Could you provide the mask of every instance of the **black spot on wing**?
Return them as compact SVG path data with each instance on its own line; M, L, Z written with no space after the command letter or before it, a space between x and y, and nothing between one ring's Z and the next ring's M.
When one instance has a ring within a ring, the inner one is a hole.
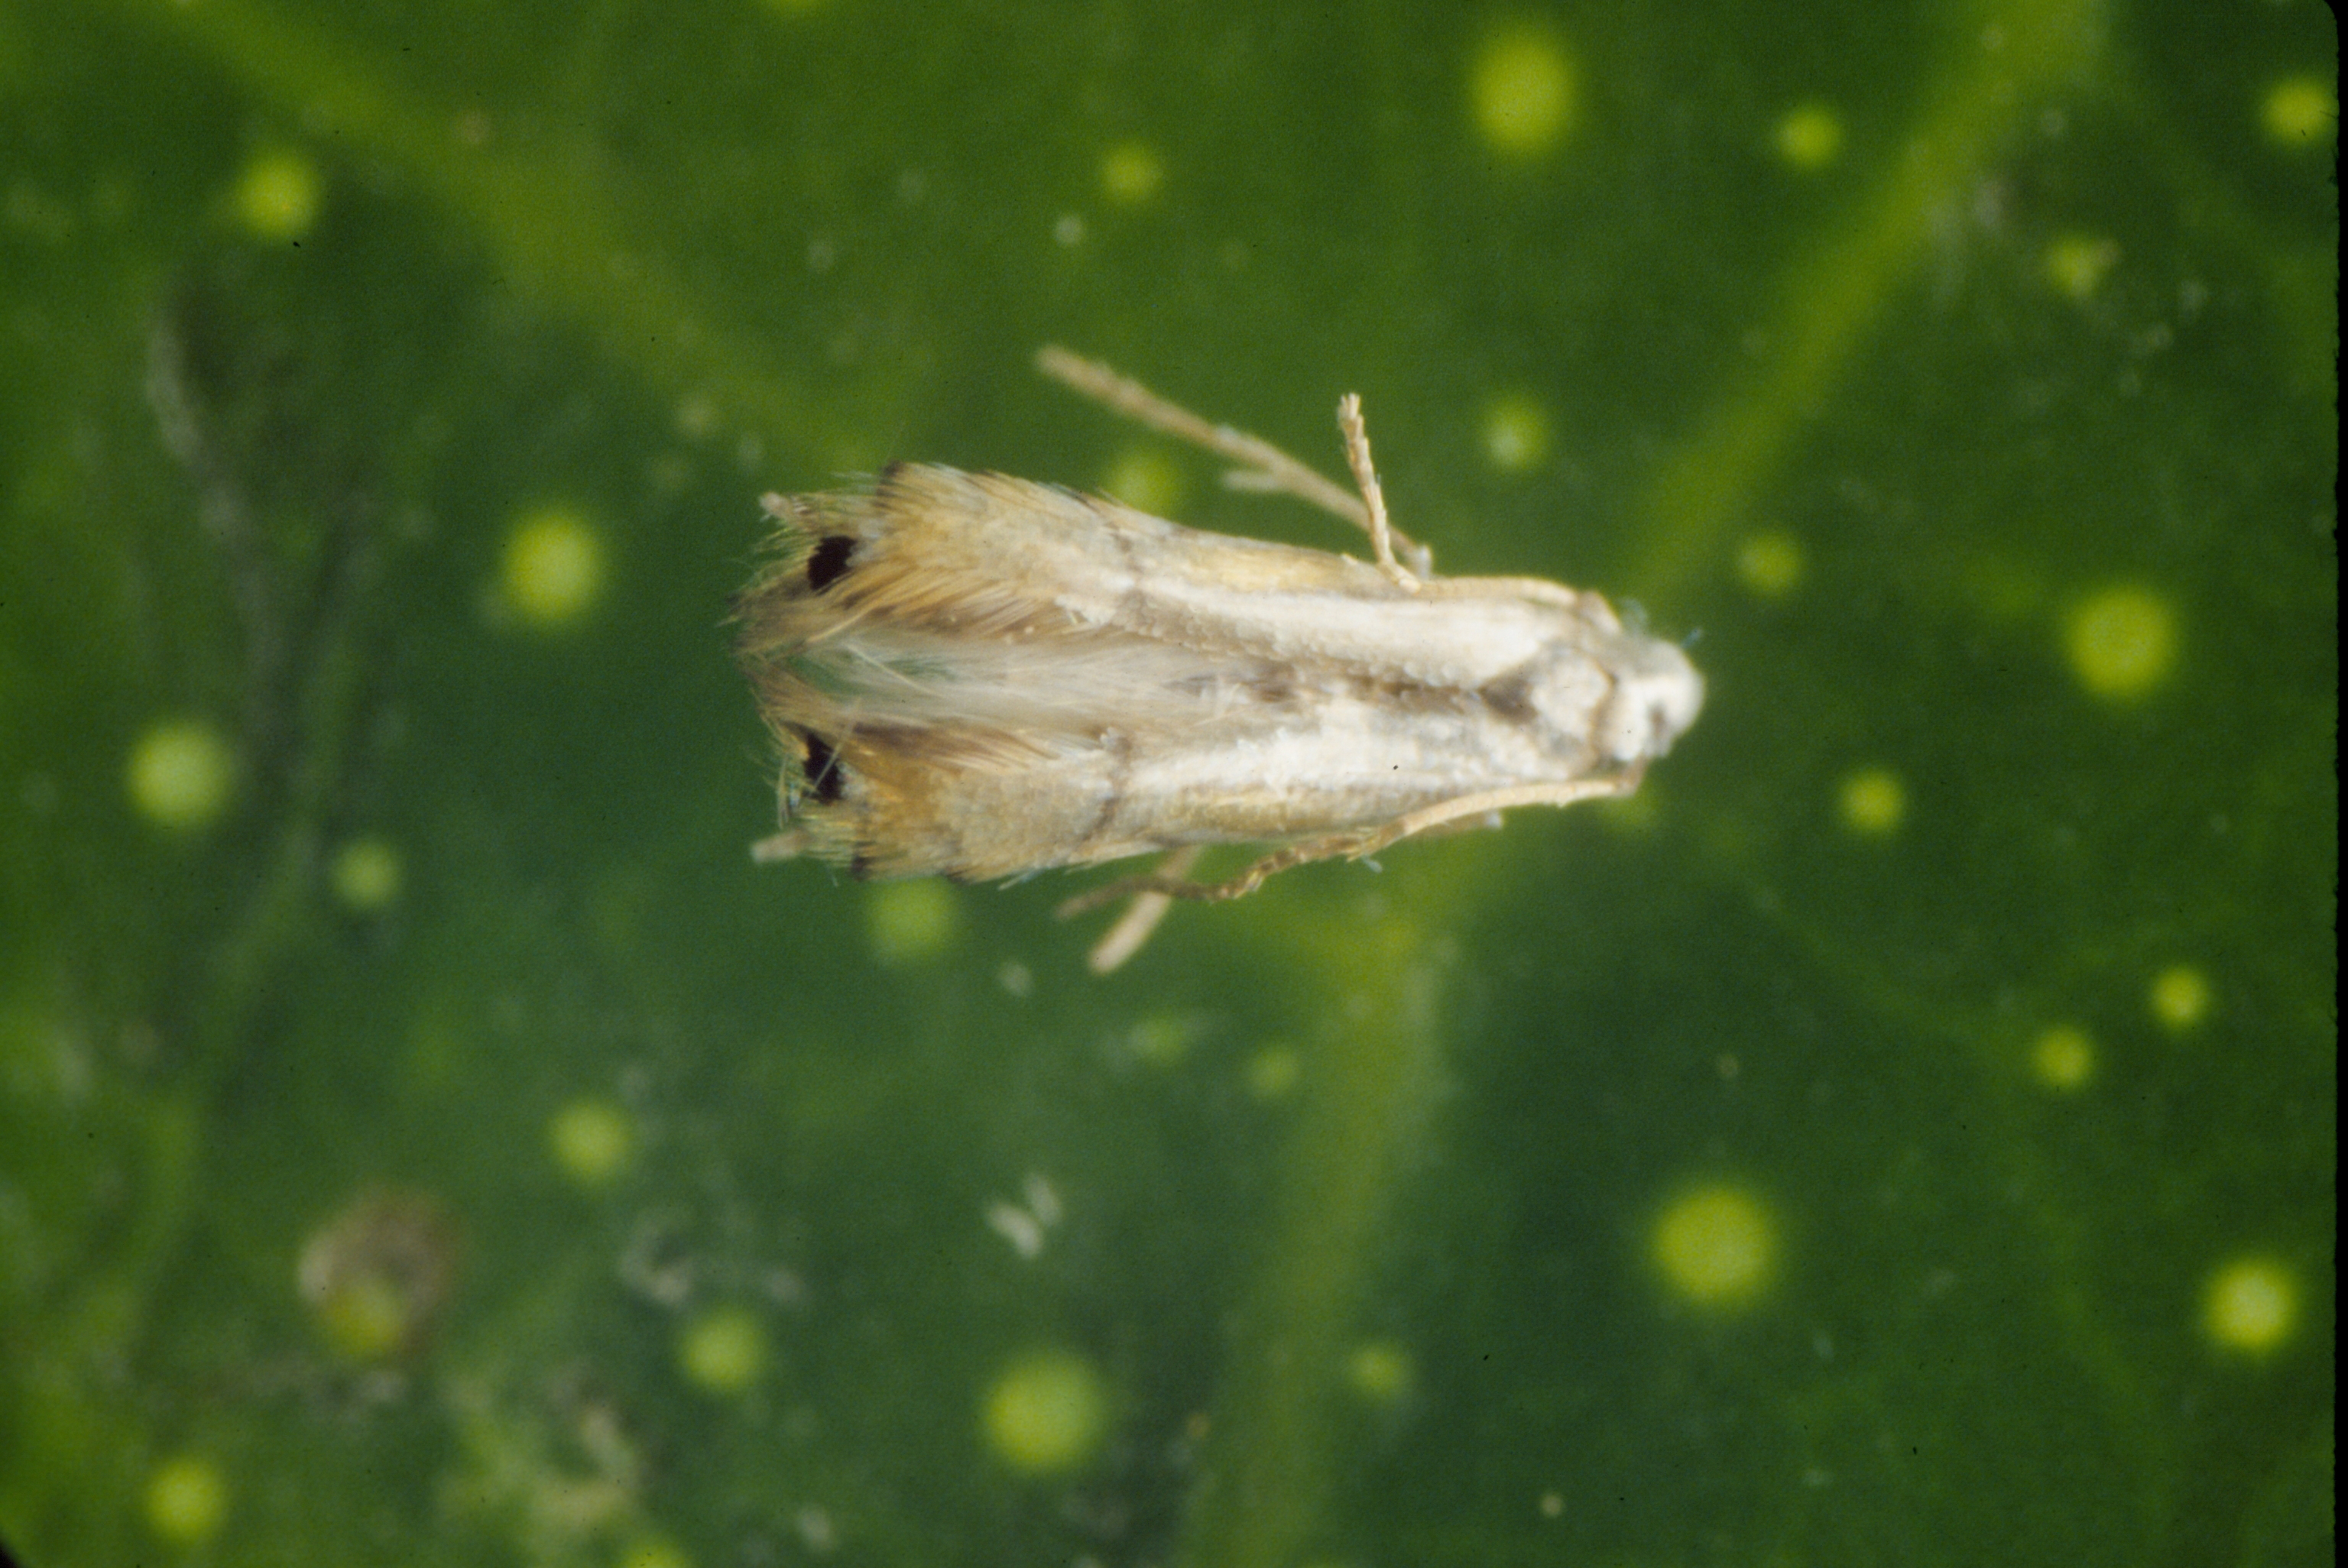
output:
M811 797L819 804L835 804L844 797L845 774L833 746L811 733L802 732L799 736L803 751L803 767Z
M858 540L848 535L829 535L819 539L808 558L805 569L808 585L811 590L820 592L844 575L851 566Z

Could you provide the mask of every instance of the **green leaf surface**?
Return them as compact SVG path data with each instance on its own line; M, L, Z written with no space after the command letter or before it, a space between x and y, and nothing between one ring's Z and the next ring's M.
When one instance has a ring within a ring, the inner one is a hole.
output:
M757 3L636 5L15 0L0 17L0 1540L24 1563L1107 1564L2292 1563L2332 1561L2336 1136L2336 35L2312 4L1695 7ZM1710 704L1639 796L1292 873L1238 905L1180 908L1128 969L1093 979L1062 883L868 885L747 855L774 821L772 751L728 654L727 600L757 559L761 490L814 490L903 456L1131 494L1199 526L1357 549L1296 506L1222 492L1211 464L1068 396L1029 368L1056 341L1342 474L1331 408L1363 394L1395 515L1453 573L1533 573L1601 589L1692 647Z

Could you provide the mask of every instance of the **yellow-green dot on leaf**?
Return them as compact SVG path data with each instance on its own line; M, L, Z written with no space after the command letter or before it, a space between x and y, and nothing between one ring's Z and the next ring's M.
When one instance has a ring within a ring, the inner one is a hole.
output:
M2196 967L2179 964L2167 968L2155 976L2147 990L2147 1003L2155 1020L2172 1033L2182 1033L2205 1021L2215 1001L2214 989L2207 975Z
M329 866L329 884L337 899L347 908L357 913L372 913L386 907L397 898L403 883L403 866L397 851L385 839L371 837L348 841L338 849Z
M1774 1274L1777 1250L1776 1225L1766 1207L1754 1195L1737 1185L1717 1184L1688 1190L1669 1202L1658 1218L1651 1242L1652 1255L1668 1287L1689 1301L1703 1307L1729 1308L1746 1305L1763 1291Z
M561 1107L549 1122L549 1144L559 1170L580 1185L592 1188L606 1184L628 1168L635 1153L635 1122L624 1108L601 1099L578 1099Z
M1540 403L1523 394L1507 394L1493 399L1484 410L1481 436L1484 456L1494 468L1503 473L1522 474L1537 468L1548 456L1550 446L1550 420Z
M1851 833L1869 837L1884 837L1897 831L1904 819L1907 804L1904 784L1897 774L1882 767L1869 767L1855 772L1843 781L1838 793L1838 810L1844 825Z
M1249 1059L1243 1071L1244 1082L1251 1095L1261 1102L1284 1098L1294 1091L1302 1077L1303 1061L1296 1048L1283 1043L1266 1046Z
M135 742L128 763L126 784L132 804L142 815L159 826L174 831L191 831L209 825L221 816L233 793L237 765L231 749L213 725L200 720L178 720L156 723Z
M2031 1047L2031 1070L2044 1088L2067 1093L2085 1087L2093 1079L2097 1065L2094 1042L2084 1030L2070 1025L2054 1025L2042 1031Z
M748 1309L737 1307L722 1307L706 1311L685 1325L677 1340L678 1367L688 1382L705 1392L725 1396L737 1395L750 1387L766 1369L769 1348L766 1326Z
M929 960L943 953L953 942L959 930L959 907L950 885L932 878L871 885L867 893L866 908L868 937L874 959L883 965L893 966Z
M644 1537L631 1542L622 1552L617 1559L618 1568L693 1568L694 1559L674 1542L657 1537Z
M2115 702L2142 698L2161 684L2170 672L2178 648L2175 615L2168 600L2139 585L2121 584L2101 589L2080 601L2069 614L2065 644L2075 676L2089 693Z
M1135 1023L1127 1033L1127 1044L1133 1059L1158 1068L1171 1068L1185 1059L1203 1031L1198 1020L1179 1014L1154 1014Z
M237 219L252 235L265 241L289 242L304 237L314 224L321 202L322 182L316 164L305 155L287 149L276 149L254 154L238 175L233 201Z
M1416 1388L1416 1360L1406 1348L1392 1340L1371 1340L1357 1346L1346 1358L1344 1374L1347 1386L1365 1403L1384 1409L1392 1409L1407 1400Z
M1186 487L1180 467L1160 448L1147 445L1134 445L1117 454L1100 480L1102 491L1107 497L1135 509L1160 518L1171 518L1184 502Z
M523 621L541 628L553 628L575 621L592 608L599 595L604 572L604 548L598 534L579 513L567 507L549 506L530 508L517 518L508 537L502 560L502 591L505 601Z
M217 1464L201 1456L180 1455L164 1461L149 1477L143 1498L148 1526L158 1538L176 1547L196 1547L216 1535L225 1519L229 1500L227 1483Z
M1504 155L1525 159L1549 151L1570 131L1577 94L1575 64L1557 33L1546 26L1526 23L1504 28L1488 37L1478 50L1470 67L1468 93L1474 127L1488 147Z
M373 1363L397 1356L408 1343L415 1324L410 1304L396 1282L381 1276L347 1278L314 1305L321 1334L338 1354L354 1362Z
M1118 205L1134 206L1144 203L1156 194L1163 180L1163 167L1157 154L1147 144L1130 140L1110 148L1102 158L1099 178L1104 195Z
M2299 1286L2293 1271L2271 1257L2247 1256L2229 1261L2211 1276L2204 1290L2202 1323L2205 1333L2221 1348L2236 1352L2256 1355L2274 1350L2290 1337L2298 1320Z
M2260 121L2271 142L2291 149L2316 145L2328 138L2336 126L2338 108L2336 87L2318 77L2301 75L2280 79L2270 87L2260 102Z
M984 1397L981 1425L989 1449L1010 1468L1033 1476L1063 1473L1083 1466L1098 1450L1108 1424L1109 1397L1106 1384L1089 1358L1067 1350L1037 1351L1016 1361L1000 1374Z
M1812 101L1796 106L1779 118L1772 138L1777 154L1788 167L1804 173L1816 172L1835 161L1840 151L1844 135L1841 118L1832 108L1822 103Z
M2075 302L2090 300L2122 257L2119 245L2108 237L2080 232L2068 232L2057 236L2046 245L2041 262L2042 273L2052 287Z
M1807 565L1799 540L1781 532L1768 531L1751 536L1739 547L1735 561L1736 575L1749 591L1766 599L1784 598L1799 585Z

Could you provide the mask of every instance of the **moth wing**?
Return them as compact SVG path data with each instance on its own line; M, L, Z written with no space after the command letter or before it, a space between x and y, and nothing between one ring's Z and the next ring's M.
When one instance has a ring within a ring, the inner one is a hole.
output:
M978 879L1108 856L1090 836L1115 798L1121 751L1262 706L1279 682L1272 665L1131 631L1122 617L1136 599L1138 561L1153 559L1190 531L1134 511L1024 480L901 464L869 489L769 501L783 528L769 562L738 600L739 651L769 723L788 748L784 803L817 854L876 876L935 872Z
M1112 630L1212 651L1266 651L1278 636L1228 610L1267 596L1396 602L1405 597L1369 564L1333 553L1190 529L1106 499L995 474L971 474L936 465L895 464L869 489L769 499L782 528L774 557L740 599L746 653L804 643L849 610L962 637L1050 635Z

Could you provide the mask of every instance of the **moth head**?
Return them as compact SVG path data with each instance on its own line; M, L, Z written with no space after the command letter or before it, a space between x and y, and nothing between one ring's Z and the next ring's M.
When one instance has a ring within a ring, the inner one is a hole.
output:
M1615 639L1604 660L1612 679L1612 689L1595 714L1593 742L1604 757L1625 766L1663 753L1696 718L1704 702L1704 682L1679 645L1632 632Z

